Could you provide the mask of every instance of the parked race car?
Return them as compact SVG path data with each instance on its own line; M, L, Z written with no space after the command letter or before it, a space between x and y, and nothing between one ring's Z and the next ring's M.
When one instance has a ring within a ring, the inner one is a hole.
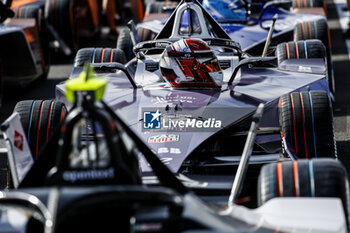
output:
M288 41L296 41L310 39L318 39L322 41L326 47L328 68L328 75L330 90L335 94L335 82L332 67L330 38L329 31L324 12L325 6L322 1L293 1L293 11L288 10L291 5L291 1L272 1L268 2L260 1L245 2L237 1L215 1L205 0L202 4L212 18L219 22L221 27L226 31L232 41L239 42L243 51L255 56L261 56L271 23L274 15L278 15L272 36L270 49L267 54L272 54L278 44ZM175 2L152 2L147 5L144 22L137 25L138 34L140 41L144 41L156 39L165 39L164 35L158 35L169 18L172 12L178 4ZM117 44L117 48L122 49L129 60L135 55L131 52L132 44L128 29L124 29L120 34ZM183 12L185 16L182 23L183 28L187 28L189 18L187 12Z
M65 54L70 55L75 47L76 37L73 36L77 34L82 34L84 30L89 28L89 21L91 14L84 14L84 24L74 15L74 23L70 22L73 18L69 17L71 12L70 1L58 0L45 2L40 0L31 1L23 0L5 0L0 3L1 30L0 35L1 39L1 52L0 56L3 79L2 85L18 85L23 86L41 77L45 79L48 74L50 62L50 41L56 40ZM80 23L83 24L73 33L72 26ZM93 30L98 30L97 24L92 26ZM95 13L97 14L97 7Z
M264 165L260 172L258 188L259 208L251 209L235 204L241 188L248 183L244 178L250 155L253 149L256 133L264 109L263 105L259 105L250 126L245 148L241 158L227 206L221 209L209 206L200 200L183 185L152 151L151 149L102 99L107 81L95 76L92 70L88 68L76 79L69 80L66 84L67 90L67 99L74 102L74 106L42 152L40 156L21 181L17 190L4 191L0 192L1 213L0 230L6 232L74 232L79 231L90 232L114 230L124 232L274 232L277 230L283 232L347 232L346 211L342 208L348 206L348 189L346 172L339 162L333 159L287 161ZM143 184L139 171L139 153L143 156L161 184L158 188ZM11 135L11 128L19 115L14 114L1 128ZM90 140L82 132L89 123L93 128ZM10 160L15 167L16 157L8 154ZM14 168L11 172L12 177L18 177ZM14 147L19 147L18 141L12 141ZM291 196L288 198L276 198L280 196ZM19 134L23 133L19 126Z
M13 18L15 14L10 7L12 1L6 1L4 2L0 2L0 29L1 51L0 56L3 78L5 85L24 85L40 77L47 77L49 67L48 42L46 39L46 34L45 21L39 13L37 18L33 17L25 19Z
M318 40L295 41L278 44L275 57L249 57L243 53L239 43L232 41L223 29L206 12L197 2L182 2L172 17L160 33L165 39L139 43L134 49L136 57L125 65L126 60L122 50L111 48L85 48L77 53L71 78L81 75L85 63L90 63L97 69L98 75L109 78L104 100L138 136L184 183L206 199L221 203L229 193L233 177L241 157L244 142L254 113L259 104L265 104L265 110L254 146L247 177L248 181L240 197L245 205L256 207L258 204L256 195L257 179L261 166L266 163L292 159L329 157L337 158L333 127L333 118L327 76L326 52L323 43ZM34 159L39 156L41 146L45 144L53 132L53 127L61 122L71 105L66 98L66 88L64 83L56 86L56 101L48 100L25 101L17 104L14 112L19 112L27 141ZM140 163L145 183L157 183L151 168L141 155ZM197 17L198 21L193 20L189 30L181 30L182 14L186 10ZM92 126L88 126L85 132L88 138Z
M15 13L14 17L23 19L32 18L36 19L42 27L45 33L46 37L45 39L47 43L51 42L51 47L58 47L66 55L70 55L78 48L80 39L86 37L91 37L99 31L99 8L96 0L82 1L78 1L56 0L52 1L38 0L14 0L11 7ZM45 52L49 53L49 50L45 48Z
M262 165L268 162L276 162L286 159L314 158L327 157L336 158L337 154L333 128L333 118L327 76L326 52L323 43L318 40L293 41L279 44L276 49L276 57L250 57L244 54L238 42L232 41L226 33L206 12L197 2L182 2L172 17L160 33L165 39L139 43L134 48L136 57L125 65L126 60L122 50L111 48L87 48L79 51L75 60L73 73L70 78L78 77L83 70L83 64L87 62L96 68L99 76L105 76L109 79L104 100L126 123L184 183L206 199L221 202L230 191L233 175L237 168L253 114L260 103L265 104L265 110L254 146L246 185L242 193L242 202L253 207L258 205L255 195L258 174ZM66 98L66 88L64 83L56 86L56 101L48 100L25 101L17 104L14 111L20 113L25 134L34 159L39 155L41 146L48 141L54 126L59 124L65 116L66 108L64 102L69 110L71 106ZM157 183L147 162L140 156L140 163L145 183ZM197 17L198 21L193 20L188 32L181 28L182 16L185 9ZM92 125L84 131L88 138Z

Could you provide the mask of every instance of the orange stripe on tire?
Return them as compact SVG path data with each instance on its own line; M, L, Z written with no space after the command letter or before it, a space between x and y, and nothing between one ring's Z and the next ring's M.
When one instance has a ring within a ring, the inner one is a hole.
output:
M278 104L278 109L280 109L281 103L281 99L280 97Z
M277 164L277 178L278 192L278 196L281 197L283 196L283 183L282 168L282 164L283 163L279 162Z
M299 184L298 169L298 163L299 162L295 161L293 163L293 172L294 188L294 196L297 197L299 196Z
M113 54L114 53L114 49L112 49L111 52L109 62L112 62Z
M49 114L48 116L47 129L46 142L48 142L49 134L50 125L51 121L50 121L52 109L54 102L52 101L50 105Z
M281 103L282 101L280 97L278 104L278 109L280 112ZM282 129L280 130L281 140L283 140L283 133Z
M295 41L295 53L297 60L299 58L298 51L297 41Z
M41 104L40 109L39 118L37 130L37 134L36 145L36 158L38 157L39 137L40 131L40 127L42 112L43 105L45 101L44 100Z
M286 51L287 59L289 59L289 46L287 41L286 46Z
M66 113L64 109L65 108L62 108L61 113L60 123L61 122L62 122L64 118Z
M330 31L331 30L327 29L328 39L329 49L331 49L331 40Z
M103 59L105 48L103 48L102 51L100 61L100 63L103 63Z

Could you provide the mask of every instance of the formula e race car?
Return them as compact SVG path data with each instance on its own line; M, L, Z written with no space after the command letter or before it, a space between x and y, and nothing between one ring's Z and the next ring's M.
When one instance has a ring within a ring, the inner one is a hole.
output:
M242 2L238 1L228 1L222 0L216 1L206 0L202 2L203 8L215 19L226 32L231 40L239 42L243 51L255 56L259 56L262 54L273 18L277 13L278 17L274 27L270 48L267 54L272 54L278 44L288 41L296 41L310 39L318 39L322 41L326 47L328 68L328 75L330 90L335 94L335 82L332 67L330 38L329 31L324 12L325 9L323 1L293 1L293 11L289 11L292 1L246 1ZM172 11L178 6L173 2L152 2L147 5L144 22L137 25L138 38L135 40L144 41L156 39L164 39L164 35L158 35L167 21L170 20ZM132 41L127 28L121 31L117 44L117 48L122 49L129 60L134 56L132 52ZM188 28L190 16L184 10L184 16L181 25L185 31ZM194 15L191 20L197 21L196 15Z
M74 54L80 46L81 41L93 38L95 36L100 32L103 20L101 16L102 1L92 0L78 0L74 1L66 0L9 0L7 4L9 6L14 10L14 18L26 19L31 18L36 20L39 27L39 31L43 31L42 34L46 36L45 40L46 44L50 42L51 47L60 49L63 54L68 55ZM143 12L143 5L141 0L133 0L131 3L131 12ZM44 52L48 53L49 50L45 48ZM121 7L120 11L124 10L124 7ZM114 16L115 12L112 12L114 21Z
M35 19L38 25L40 30L45 37L43 39L47 45L50 41L50 47L57 47L66 55L71 55L78 47L80 39L86 37L91 37L97 33L99 29L99 14L97 1L95 0L74 1L60 0L47 1L43 0L10 0L8 4L14 10L14 18L25 19ZM45 47L45 53L49 53L49 49Z
M278 44L275 57L249 57L242 52L239 43L232 41L223 29L211 18L206 18L205 10L195 2L186 1L181 3L159 35L166 39L139 43L134 48L136 57L125 65L125 56L121 50L109 48L86 48L78 51L70 79L81 75L84 63L91 63L98 73L95 75L109 78L104 100L154 153L189 187L208 200L215 196L215 202L221 202L229 193L232 181L244 148L244 143L254 113L261 102L266 106L254 146L247 177L248 181L242 192L242 202L250 206L257 206L255 194L258 174L262 165L269 162L304 158L337 157L336 145L333 129L333 118L327 76L327 67L324 44L318 40L295 41ZM69 109L73 106L66 100L66 86L61 84L56 86L56 101L48 100L24 101L17 104L14 111L20 113L25 135L34 159L39 156L41 146L47 142L54 126L59 124L64 117L66 109L62 103ZM181 30L182 15L185 9L198 16L198 23L194 23L187 32ZM151 168L141 155L140 162L144 183L157 183ZM84 131L87 141L94 127L90 125Z
M1 51L0 55L1 71L5 85L25 85L40 77L45 78L48 74L50 62L50 41L58 41L61 49L66 55L70 55L75 47L75 43L78 37L73 37L78 34L81 35L88 32L91 34L93 30L97 30L98 24L91 26L91 17L94 13L84 15L84 24L79 17L74 13L74 20L69 16L72 11L69 1L60 0L48 1L46 5L44 0L34 0L30 1L24 0L5 0L0 2L0 29ZM78 27L73 30L72 25ZM96 9L96 18L98 13Z
M15 14L10 7L12 0L0 2L0 48L1 51L0 56L1 71L5 85L22 85L30 82L40 77L47 77L49 66L48 41L46 38L45 21L42 17L42 15L37 12L37 18L33 16L25 19L21 18L13 18Z
M198 233L229 232L306 232L347 232L347 212L348 200L348 189L346 172L339 162L333 159L287 161L264 165L259 176L258 192L259 208L251 209L235 204L241 188L248 183L244 178L264 107L259 105L251 123L248 135L227 206L222 209L208 205L199 199L182 184L144 141L102 100L107 80L98 78L89 67L76 79L69 80L66 84L67 99L74 102L73 107L67 115L60 127L53 135L36 162L18 183L17 171L23 174L19 161L23 160L23 156L15 156L11 153L7 154L12 168L11 175L18 190L0 191L0 203L1 209L0 232L94 232L98 231L145 232L194 232ZM2 125L2 129L9 138L0 141L8 145L9 152L14 148L27 147L26 141L12 140L13 131L23 135L17 112ZM141 154L153 170L154 176L161 182L158 187L142 184L137 156ZM89 138L84 131L85 126L91 126ZM286 198L273 198L282 195Z

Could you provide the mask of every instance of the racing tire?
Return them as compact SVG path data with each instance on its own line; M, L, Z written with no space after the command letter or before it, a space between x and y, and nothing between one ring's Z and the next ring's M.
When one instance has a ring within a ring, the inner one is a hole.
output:
M153 32L153 31L142 27L138 27L137 30L138 35L140 40L140 42L153 40L157 35L157 33Z
M327 22L324 18L319 20L311 21L307 22L299 23L295 26L294 33L294 40L298 41L301 40L318 39L322 41L325 46L326 50L327 68L329 83L330 88L335 94L335 83L333 71L333 64L331 56L332 55L331 50L331 42L330 33Z
M132 50L133 48L132 40L130 34L130 30L127 28L123 28L120 32L117 41L117 49L124 51L127 61L129 61L133 58L135 57L135 56Z
M292 3L292 7L295 8L316 8L321 7L326 8L325 1L323 0L293 0Z
M39 17L40 5L33 3L35 4L30 4L17 7L13 9L14 13L15 13L14 18L34 18L37 20Z
M173 7L177 5L178 3L179 2L171 1L166 1L164 2L149 2L146 7L145 14L145 16L152 14L155 14L164 13L164 11L163 7L167 7L169 6Z
M127 62L125 55L123 51L119 49L105 48L83 48L78 51L73 64L73 67L80 67L84 66L85 63L103 63L116 62L124 64Z
M344 167L338 160L323 158L323 159L301 160L290 161L267 164L261 168L258 180L258 206L262 205L273 198L280 197L335 197L341 199L346 217L348 223L349 209L349 189L346 169Z
M67 110L64 104L61 102L53 100L25 100L17 103L14 109L14 112L18 112L20 116L24 132L34 160L36 160L41 149L43 145L47 143L50 137L54 132L56 128L64 118L66 114Z
M45 5L45 16L48 22L55 30L65 43L75 52L78 45L78 39L75 34L75 26L73 17L73 1L67 0L46 0Z
M329 46L330 48L330 42L328 25L326 20L324 19L321 19L317 20L299 23L295 26L294 31L294 40L298 41L299 40L317 39L321 40L324 44L325 46Z
M296 156L296 158L312 158L329 157L336 158L337 156L336 144L334 131L332 107L327 92L321 91L311 91L309 92L295 92L281 96L279 104L279 118L281 129L282 151L285 156L289 156L287 150L292 153L292 156Z
M321 41L319 40L307 40L303 41L292 41L278 44L275 54L278 60L278 64L282 63L284 60L293 59L302 59L317 58L321 58L325 59L326 55L326 52L325 47Z

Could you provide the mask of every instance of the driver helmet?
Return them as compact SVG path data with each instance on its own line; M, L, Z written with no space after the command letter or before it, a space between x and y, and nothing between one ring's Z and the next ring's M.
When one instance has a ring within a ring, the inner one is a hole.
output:
M220 88L223 81L223 74L216 56L209 46L201 39L182 39L166 47L161 57L160 66L161 73L164 79L174 87L184 87L207 88Z

